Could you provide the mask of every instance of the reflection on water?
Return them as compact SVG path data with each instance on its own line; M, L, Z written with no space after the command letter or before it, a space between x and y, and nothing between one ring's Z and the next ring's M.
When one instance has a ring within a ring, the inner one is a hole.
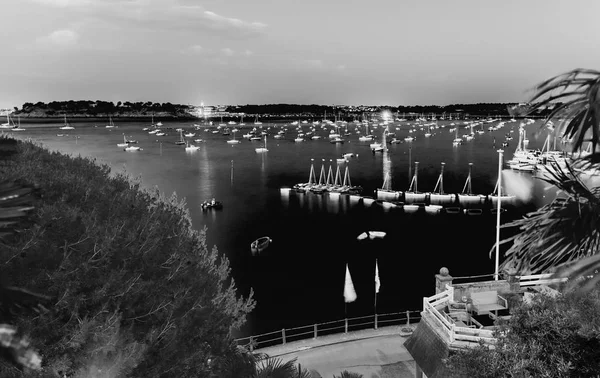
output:
M379 204L363 206L358 196L281 192L279 188L307 181L311 158L315 158L315 169L324 184L330 170L324 165L329 161L334 181L339 166L343 175L346 162L338 165L336 159L349 152L361 156L349 160L352 184L363 186L363 195L371 195L387 175L392 190L407 190L415 160L420 161L419 188L423 191L433 190L441 161L447 162L443 186L447 193L458 193L464 185L470 160L476 164L473 179L473 190L479 193L491 193L497 178L497 153L491 147L494 134L476 135L470 146L451 147L454 134L441 131L426 139L417 130L415 142L390 145L384 154L372 155L368 143L357 143L355 134L346 138L346 143L332 145L327 138L299 143L284 139L269 144L269 152L256 157L255 144L243 141L231 149L221 134L203 133L205 141L197 152L188 154L181 146L176 146L177 133L158 139L141 130L147 123L122 123L117 133L83 123L76 125L80 139L56 137L56 127L28 128L25 135L42 141L51 149L77 155L96 157L118 171L124 164L131 176L142 175L142 185L151 188L158 186L167 196L175 190L180 198L186 198L193 224L196 230L208 226L207 241L209 247L216 245L230 260L233 275L240 293L246 295L253 288L258 304L240 335L248 335L339 318L344 315L343 286L345 263L349 263L358 297L356 302L348 305L348 316L360 316L373 312L373 260L378 257L382 284L378 302L379 312L394 312L421 307L422 296L430 294L432 274L447 265L454 276L490 273L494 265L487 254L495 239L495 218L491 217L405 215L403 211L384 211ZM265 234L275 240L267 255L255 259L250 254L249 243ZM382 230L389 235L379 243L356 244L356 236L366 230ZM122 140L123 131L134 137L145 151L126 153L115 146ZM199 206L202 201L214 197L224 203L221 211L202 211ZM534 197L551 196L537 181L526 175L534 184ZM191 126L183 122L165 123L172 129ZM529 148L540 148L543 141L532 140ZM397 138L408 136L407 128L397 131ZM452 242L457 240L469 240L458 248ZM504 130L495 132L499 142ZM423 292L406 288L423 287ZM349 125L349 133L355 131L355 126ZM398 269L410 273L398 274ZM319 171L319 160L324 164Z

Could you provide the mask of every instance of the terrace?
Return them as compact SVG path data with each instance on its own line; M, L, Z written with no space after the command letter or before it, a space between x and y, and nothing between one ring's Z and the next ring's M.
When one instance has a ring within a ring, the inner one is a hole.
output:
M562 282L565 279L553 279L550 274L519 276L513 273L506 273L506 280L474 281L462 283L454 283L460 278L453 278L445 267L436 276L436 295L423 298L423 309L421 313L421 320L412 336L404 344L416 363L416 377L421 378L425 375L430 378L444 376L442 359L447 357L450 350L473 347L483 344L493 348L496 340L494 333L501 321L509 320L511 304L521 300L528 301L535 292L557 292L546 285Z

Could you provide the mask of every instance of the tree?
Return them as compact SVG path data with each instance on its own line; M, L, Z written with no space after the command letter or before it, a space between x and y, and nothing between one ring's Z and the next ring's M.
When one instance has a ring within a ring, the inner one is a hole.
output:
M338 376L334 375L334 378L363 378L363 375L358 373L350 372L349 372L345 370Z
M557 123L556 132L572 142L572 148L575 158L565 169L555 164L551 166L543 180L560 188L560 195L551 203L522 218L503 227L518 227L522 232L503 242L513 242L506 254L503 267L513 265L521 272L533 271L556 270L559 277L581 277L591 275L595 275L582 290L588 290L600 281L600 252L600 225L596 222L600 217L600 188L584 179L590 171L600 168L600 153L596 150L600 142L600 71L577 69L548 79L537 86L528 106L516 110L514 114L525 115L540 111L547 111L544 127ZM580 153L585 143L591 143L592 153L586 156Z
M96 376L100 370L114 372L113 376L159 377L209 377L213 370L210 360L223 359L233 352L231 331L241 326L254 305L252 298L238 297L227 259L206 244L206 231L193 231L186 207L176 196L166 199L158 193L141 190L140 184L123 175L110 175L110 167L97 165L93 160L52 153L30 143L14 141L15 153L0 168L0 175L8 180L41 188L43 196L36 201L36 208L29 223L19 224L19 232L0 242L0 277L15 286L41 293L54 299L51 311L38 314L22 313L11 323L30 337L32 344L44 352L43 375ZM6 376L0 362L0 376Z
M549 378L580 377L596 377L600 375L600 286L596 286L584 294L576 290L570 290L556 297L543 294L537 294L529 305L524 303L512 310L512 317L507 324L501 324L496 333L497 342L493 350L484 345L452 354L445 362L449 372L449 377L458 378L468 377L497 378L519 377L524 378L545 377Z
M243 347L238 346L233 353L228 355L228 357L216 362L220 366L216 370L218 378L316 378L307 370L302 368L297 363L297 358L286 361L280 358L275 357L271 357L263 353L253 353Z

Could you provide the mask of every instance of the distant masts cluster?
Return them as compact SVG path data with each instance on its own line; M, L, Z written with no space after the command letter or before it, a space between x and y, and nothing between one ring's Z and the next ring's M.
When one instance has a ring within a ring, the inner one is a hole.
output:
M335 175L333 172L333 160L330 160L330 165L326 174L325 159L322 159L323 162L321 168L318 180L317 180L314 167L314 159L311 159L311 165L309 175L308 183L300 183L293 186L293 189L298 192L305 192L309 191L315 193L321 193L328 192L332 193L359 194L363 189L359 186L353 186L350 179L349 167L346 165L343 178L342 180L340 167L346 160L340 163L338 158L336 166Z

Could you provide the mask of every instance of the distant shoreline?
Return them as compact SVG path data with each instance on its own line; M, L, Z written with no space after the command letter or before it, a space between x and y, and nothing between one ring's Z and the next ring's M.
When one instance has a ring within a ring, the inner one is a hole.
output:
M22 122L33 123L45 123L54 122L63 124L64 120L64 115L40 116L39 115L33 116L29 116L21 114L11 114L11 119L16 120L19 115ZM108 124L108 116L93 116L78 115L74 116L67 116L68 123L85 122L95 122L104 124L104 123ZM111 117L114 122L140 122L147 121L150 123L152 119L151 115L146 116L134 115L136 116L114 115ZM187 116L163 116L154 118L154 122L165 121L196 121L200 119L191 115Z

